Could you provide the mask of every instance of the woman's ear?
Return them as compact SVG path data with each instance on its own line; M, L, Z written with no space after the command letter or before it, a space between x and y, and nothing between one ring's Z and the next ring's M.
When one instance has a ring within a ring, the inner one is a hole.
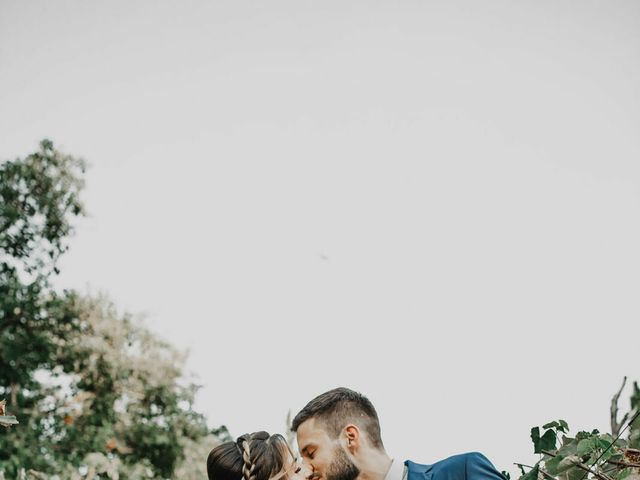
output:
M361 443L361 438L359 429L356 425L352 424L348 424L343 430L344 437L346 441L346 447L352 455L357 451L360 447Z

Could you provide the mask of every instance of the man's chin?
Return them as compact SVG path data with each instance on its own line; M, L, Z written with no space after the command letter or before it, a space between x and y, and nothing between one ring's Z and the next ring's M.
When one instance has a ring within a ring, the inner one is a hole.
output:
M352 473L346 475L344 474L328 476L322 479L325 480L355 480L359 477L359 473L351 472Z
M329 474L325 477L322 478L322 480L357 480L361 472L354 466L353 468L343 471L337 474Z

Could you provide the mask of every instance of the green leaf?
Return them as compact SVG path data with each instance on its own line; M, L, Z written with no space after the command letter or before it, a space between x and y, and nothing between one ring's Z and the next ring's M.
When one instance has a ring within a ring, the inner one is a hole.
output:
M611 449L606 450L602 455L601 459L599 460L603 463L609 460L615 453L615 452L612 447Z
M585 472L582 470L578 468L571 468L559 475L559 479L562 480L585 480Z
M568 432L569 428L567 422L564 420L560 419L560 420L550 422L542 426L543 429L552 429L552 428L556 429L556 430L564 433Z
M531 430L530 436L534 445L534 453L540 453L539 447L540 437L540 431L539 427L533 427Z
M531 429L531 438L534 444L534 453L542 453L542 450L554 450L556 447L556 433L552 430L547 430L541 438L540 433L539 427L535 427Z
M611 460L618 461L623 461L623 454L619 452L614 452L614 453L610 458Z
M600 435L600 439L607 441L610 443L614 443L614 439L612 435L608 433L603 433L605 434Z
M545 467L548 473L554 476L556 476L570 469L580 462L580 458L575 455L571 455L567 457L557 456L545 462Z
M556 433L552 430L547 430L544 434L540 439L539 446L540 451L544 450L548 451L555 450L556 446ZM538 453L540 452L535 452Z
M590 454L596 449L596 445L593 438L587 438L582 440L578 444L576 453L579 457L583 457Z
M580 459L578 456L574 455L570 455L562 460L559 464L558 467L558 473L561 473L566 471L574 467L575 467L576 464L580 463Z
M535 463L537 464L519 480L538 480L539 470L539 463Z
M624 480L631 476L634 472L632 468L626 468L618 472L618 473L615 478L617 480Z
M561 461L564 460L564 457L558 456L550 458L550 459L545 461L545 468L548 473L554 476L558 475L560 472L558 471Z
M571 455L566 458L560 456L554 457L550 460L546 461L544 465L548 473L554 476L557 476L575 466L576 463L580 462L580 459L576 455Z
M604 449L606 449L610 447L612 443L612 442L602 438L600 438L597 440L599 448Z
M558 450L558 454L563 456L576 455L578 442L576 439L564 436L563 435L562 442L562 447Z

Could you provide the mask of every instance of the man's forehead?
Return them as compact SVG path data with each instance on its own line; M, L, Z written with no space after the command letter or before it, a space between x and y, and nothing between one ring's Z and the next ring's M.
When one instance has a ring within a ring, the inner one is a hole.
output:
M298 433L302 432L306 434L318 432L326 430L325 429L324 421L323 423L319 418L313 417L306 420L299 425L297 431Z
M323 423L314 418L311 418L300 424L297 430L297 439L299 447L301 451L311 444L321 440L327 436Z

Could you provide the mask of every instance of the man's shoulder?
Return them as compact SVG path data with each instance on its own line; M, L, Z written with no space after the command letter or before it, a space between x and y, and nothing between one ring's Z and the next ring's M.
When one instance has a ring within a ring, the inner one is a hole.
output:
M502 477L491 463L486 456L479 452L469 452L461 454L454 455L439 461L431 465L424 465L409 461L405 462L408 469L409 480L417 480L419 475L424 475L433 480L476 480L480 478L486 478L493 477L497 480L501 479Z
M430 465L424 465L416 463L408 459L405 463L409 469L424 469L421 467L429 467L433 468L438 467L442 468L443 467L455 465L460 465L464 466L468 463L488 462L488 459L481 452L469 452L465 453L454 455L438 461Z
M434 466L439 464L444 465L462 465L467 467L471 464L490 463L486 456L479 452L469 452L465 453L454 455L439 461Z

